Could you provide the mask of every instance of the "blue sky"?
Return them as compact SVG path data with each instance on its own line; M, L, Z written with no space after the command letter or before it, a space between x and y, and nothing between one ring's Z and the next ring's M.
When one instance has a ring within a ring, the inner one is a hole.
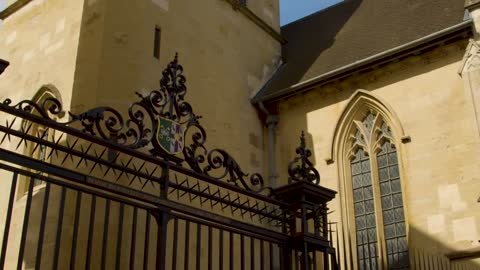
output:
M280 0L280 17L281 25L284 25L299 19L317 11L337 3L342 0Z

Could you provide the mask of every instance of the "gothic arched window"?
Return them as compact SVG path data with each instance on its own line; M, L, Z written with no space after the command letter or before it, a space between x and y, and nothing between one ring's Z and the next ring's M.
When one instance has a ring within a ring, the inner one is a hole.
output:
M33 122L27 121L22 122L23 130L31 135L36 137L44 141L53 141L54 134L53 130L45 126ZM31 142L29 146L25 149L31 157L42 162L49 162L49 158L52 151L44 144ZM61 100L60 94L58 90L52 85L43 85L37 92L32 99L33 102L40 105L48 99L54 98L60 100ZM19 185L19 195L22 196L27 192L29 182L25 179L22 184ZM43 181L34 178L34 187L43 185ZM31 113L40 116L39 112L37 112L34 107ZM36 173L41 174L41 171Z
M401 183L398 161L398 155L392 133L387 123L380 114L370 110L353 122L349 146L347 153L350 163L350 171L351 189L353 208L353 216L355 231L356 255L358 263L358 269L372 270L382 268L378 265L387 265L389 269L409 269L409 262Z

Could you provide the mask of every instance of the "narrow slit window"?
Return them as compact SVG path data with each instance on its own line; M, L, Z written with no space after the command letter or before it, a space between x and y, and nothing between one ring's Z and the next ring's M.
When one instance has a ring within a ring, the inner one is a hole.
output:
M160 55L160 51L161 33L161 29L158 27L155 28L154 37L154 49L153 54L155 58L159 59Z

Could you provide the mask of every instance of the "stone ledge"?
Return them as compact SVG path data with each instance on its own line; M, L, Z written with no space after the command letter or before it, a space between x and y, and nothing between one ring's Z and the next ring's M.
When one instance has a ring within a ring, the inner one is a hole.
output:
M287 40L280 35L282 34L279 33L254 13L244 5L241 4L239 0L226 0L227 2L231 4L234 9L239 11L249 19L275 39L282 44L286 44Z
M476 247L476 248L467 249L465 250L455 251L445 254L447 258L451 260L452 262L453 260L468 259L479 258L480 256L480 247Z
M17 0L17 1L13 3L2 11L0 13L0 19L3 20L20 9L24 6L34 0Z

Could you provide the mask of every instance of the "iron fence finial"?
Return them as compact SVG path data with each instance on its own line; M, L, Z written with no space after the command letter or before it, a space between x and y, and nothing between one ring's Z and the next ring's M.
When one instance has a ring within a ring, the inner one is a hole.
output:
M303 130L300 137L300 146L296 148L296 152L298 156L294 158L294 160L289 163L288 168L289 178L289 182L296 181L305 181L310 182L316 184L320 184L320 175L318 171L314 167L313 163L309 159L312 153L306 146L305 133Z

